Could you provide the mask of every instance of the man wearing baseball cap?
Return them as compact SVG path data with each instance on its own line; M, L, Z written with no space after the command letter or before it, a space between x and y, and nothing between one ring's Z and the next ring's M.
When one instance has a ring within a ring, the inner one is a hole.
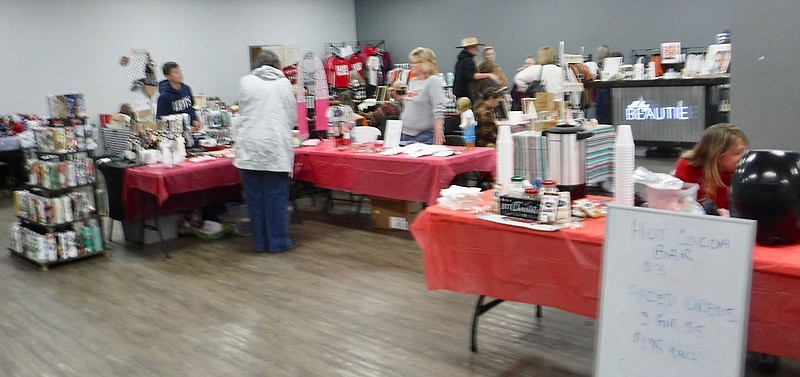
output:
M498 76L493 73L478 73L474 59L479 50L479 46L485 45L481 43L477 37L466 37L461 40L461 45L456 47L464 49L459 54L456 62L455 69L453 89L453 93L456 98L463 97L468 97L474 104L477 99L472 96L469 89L469 84L474 80L489 78L499 84L501 80Z

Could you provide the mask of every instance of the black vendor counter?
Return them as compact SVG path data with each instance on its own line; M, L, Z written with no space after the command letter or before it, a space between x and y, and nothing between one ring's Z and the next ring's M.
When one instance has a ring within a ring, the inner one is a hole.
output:
M627 124L631 126L635 143L639 146L668 147L690 147L699 140L708 126L718 123L729 121L727 106L720 107L720 103L729 104L729 76L716 76L705 78L690 78L638 80L597 81L587 82L585 86L595 91L598 120L615 125Z

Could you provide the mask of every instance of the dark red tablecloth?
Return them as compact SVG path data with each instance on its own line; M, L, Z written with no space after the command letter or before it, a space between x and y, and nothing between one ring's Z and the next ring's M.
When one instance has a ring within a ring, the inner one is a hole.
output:
M445 157L427 157L413 158L402 155L384 156L377 153L363 153L350 150L337 150L330 141L322 141L319 146L296 148L294 179L313 183L320 187L394 199L434 203L442 188L446 188L457 174L473 171L493 172L496 164L494 148L476 148L471 150L455 147L461 154ZM198 163L186 162L169 169L160 164L126 169L123 195L127 219L142 218L141 196L136 190L155 196L162 214L184 210L212 203L217 203L233 199L238 193L240 186L240 176L231 159L217 158L216 160Z
M154 196L162 214L196 208L207 204L218 203L234 199L239 196L240 186L240 180L239 171L232 164L232 159L224 158L218 158L214 160L196 163L186 162L168 169L161 164L141 166L127 169L125 173L123 195L125 203L125 215L127 219L137 219L142 217L141 195L137 190Z
M467 213L447 210L438 206L430 206L411 225L412 234L422 249L428 289L442 289L558 308L590 318L597 318L603 243L605 230L605 219L592 219L584 221L581 229L565 229L555 232L542 232L485 221ZM757 245L753 252L753 267L748 344L748 350L800 359L800 245L769 247Z
M446 157L427 157L414 158L403 155L386 156L375 153L362 153L350 150L340 151L329 141L323 141L318 146L295 149L295 160L294 179L311 182L320 187L380 197L421 202L435 203L441 189L448 187L454 177L458 174L474 171L494 172L496 163L495 150L491 148L476 148L469 150L459 147L451 147L463 153Z

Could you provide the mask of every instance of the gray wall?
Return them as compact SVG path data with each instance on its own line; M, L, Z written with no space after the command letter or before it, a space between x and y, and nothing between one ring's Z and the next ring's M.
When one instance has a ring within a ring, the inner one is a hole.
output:
M714 42L716 33L731 27L729 11L730 0L675 0L671 1L655 0L638 1L624 0L502 0L494 1L472 0L423 0L389 1L355 0L359 39L387 39L387 47L396 62L408 62L407 54L415 46L431 47L437 54L441 70L445 72L453 70L458 50L454 48L463 37L474 35L497 49L497 61L510 77L526 55L535 55L539 47L549 44L556 48L563 39L568 53L579 53L581 46L585 46L587 53L594 53L598 45L607 44L613 49L624 52L627 58L631 49L659 47L661 42L679 41L685 46L706 46Z
M680 41L685 46L703 46L713 43L717 32L731 27L734 53L732 63L731 114L732 122L744 129L750 139L752 148L800 150L800 131L797 120L798 106L797 94L800 83L797 65L800 59L800 24L795 19L800 12L800 0L753 1L749 0L669 1L591 0L503 0L488 2L479 0L391 1L355 0L359 39L386 39L388 48L397 62L406 62L409 50L419 45L432 48L438 55L441 71L452 71L458 50L454 48L462 37L472 35L497 48L498 61L510 77L520 64L523 57L535 53L540 46L547 44L557 47L559 41L565 40L567 53L578 53L583 45L590 54L601 44L607 44L629 56L630 49L656 47L664 41ZM565 21L573 14L573 22Z
M46 115L45 93L85 93L89 115L96 121L96 114L116 111L121 103L134 101L135 97L130 91L123 68L118 64L119 58L134 48L148 49L159 67L165 61L174 60L182 66L186 81L196 93L218 96L231 103L236 99L238 78L249 70L248 45L285 44L299 44L303 51L310 50L322 55L325 42L346 41L356 39L354 0L321 0L265 1L261 0L201 1L179 0L157 1L106 0L102 1L80 0L0 0L3 30L0 34L0 47L4 53L0 77L0 114L21 112Z
M800 76L797 65L800 60L800 24L796 19L800 12L800 2L796 0L775 0L765 1L733 0L732 14L733 24L732 37L733 43L731 108L732 122L743 129L750 139L752 148L780 149L800 151L800 129L797 118L799 105Z
M463 36L475 35L498 48L498 61L510 75L524 57L543 45L565 40L568 52L576 53L584 45L590 53L601 43L627 53L630 49L653 47L664 41L680 41L687 46L701 46L713 42L714 35L722 29L733 28L734 55L732 85L732 121L747 131L753 147L800 150L800 134L796 127L797 93L800 83L795 63L800 61L800 25L791 18L800 13L800 2L793 0L752 1L748 0L671 1L505 0L490 2L476 0L398 1L355 0L309 0L283 1L235 0L227 2L176 0L168 1L0 0L3 18L0 46L4 52L3 68L0 72L0 114L19 112L45 114L45 93L85 92L90 115L117 110L120 103L134 100L118 59L132 48L148 48L159 65L167 60L179 61L194 92L220 96L227 101L235 100L237 78L248 70L247 46L259 44L300 44L302 49L322 53L324 42L358 39L385 39L397 62L405 62L410 49L422 44L437 51L443 72L452 70L457 51L454 47ZM572 27L560 15L569 9L577 9Z

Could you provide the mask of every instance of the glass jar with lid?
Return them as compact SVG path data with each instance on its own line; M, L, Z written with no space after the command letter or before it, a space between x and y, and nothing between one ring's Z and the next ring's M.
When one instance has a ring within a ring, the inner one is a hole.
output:
M540 190L542 194L549 193L553 193L557 194L559 191L556 180L544 180L540 183L542 183L541 190Z
M524 192L524 196L522 196L526 199L533 200L540 200L540 196L539 192L540 191L535 188L526 188Z
M525 192L525 188L523 182L525 177L519 176L512 177L508 192L508 195L514 197L523 197Z

